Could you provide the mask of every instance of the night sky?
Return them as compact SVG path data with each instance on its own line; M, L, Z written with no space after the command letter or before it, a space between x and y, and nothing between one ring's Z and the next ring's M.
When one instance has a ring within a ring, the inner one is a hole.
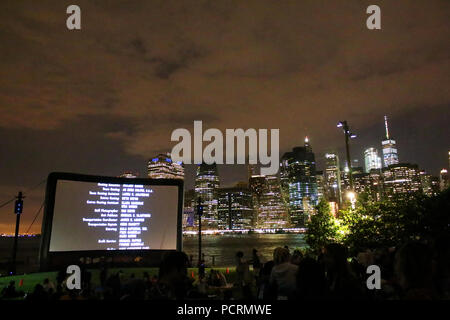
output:
M450 86L450 1L261 1L70 1L3 1L0 5L0 203L7 201L16 194L39 183L52 171L61 171L116 176L127 170L136 171L145 177L147 160L158 153L171 151L170 133L177 128L186 128L193 132L193 120L202 120L205 128L280 128L280 153L303 144L304 135L308 135L321 170L324 152L336 151L344 158L344 137L335 124L340 120L347 120L358 138L351 143L351 154L363 164L363 148L373 146L381 150L381 140L384 134L383 115L389 115L391 135L397 140L400 161L415 163L435 176L440 169L448 166ZM27 195L21 230L26 231L43 200L44 184ZM246 178L245 166L219 166L222 185L229 185ZM66 27L66 7L71 4L80 5L82 13L82 31L69 31ZM382 14L382 30L371 31L366 28L366 7L371 4L380 5ZM12 204L0 209L0 232L13 232L15 218ZM187 186L192 187L194 166L187 166ZM30 231L40 232L40 218Z

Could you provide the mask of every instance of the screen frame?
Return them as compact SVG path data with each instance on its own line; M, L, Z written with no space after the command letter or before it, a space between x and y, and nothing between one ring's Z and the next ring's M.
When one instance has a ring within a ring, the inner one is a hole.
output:
M99 259L104 258L121 263L127 264L127 261L131 262L137 257L142 258L142 266L156 266L164 253L174 251L182 251L182 218L184 195L184 181L180 179L161 179L113 177L81 174L61 172L51 172L47 179L44 212L41 231L41 241L39 258L40 270L45 271L52 270L73 264L80 263L81 258ZM50 251L50 244L54 211L57 183L60 180L80 182L103 183L130 184L139 184L153 186L176 186L178 190L177 221L177 229L176 250L151 249L135 250L94 250L72 251Z

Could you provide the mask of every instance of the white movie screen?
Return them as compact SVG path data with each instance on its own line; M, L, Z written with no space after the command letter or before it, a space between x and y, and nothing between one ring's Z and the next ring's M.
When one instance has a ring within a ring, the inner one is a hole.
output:
M173 186L126 184L58 180L56 189L54 209L49 252L100 250L176 250L177 239L178 187Z

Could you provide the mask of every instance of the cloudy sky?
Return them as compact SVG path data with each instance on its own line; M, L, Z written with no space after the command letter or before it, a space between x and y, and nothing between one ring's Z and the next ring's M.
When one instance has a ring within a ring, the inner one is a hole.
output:
M281 152L302 144L305 135L309 136L320 167L325 151L337 151L343 156L343 135L336 127L336 121L346 119L359 137L352 142L352 156L362 161L363 148L372 146L380 149L380 141L384 133L383 114L390 118L391 133L398 142L400 161L417 163L433 175L448 165L450 88L450 1L363 1L359 0L325 1L242 1L121 1L3 1L0 6L0 202L7 201L20 189L25 191L43 181L51 170L116 176L129 169L145 175L147 159L158 153L171 150L170 133L177 128L193 129L193 120L202 120L204 127L225 128L279 128ZM28 193L21 231L26 231L43 200L44 188L43 184ZM374 2L382 8L382 30L371 31L366 28L366 7ZM66 7L71 4L80 5L82 13L82 31L69 31L66 27ZM221 166L219 170L224 186L245 179L244 166ZM12 204L0 209L0 232L13 232ZM194 168L189 166L187 184L192 185ZM38 232L41 224L38 218L31 231Z

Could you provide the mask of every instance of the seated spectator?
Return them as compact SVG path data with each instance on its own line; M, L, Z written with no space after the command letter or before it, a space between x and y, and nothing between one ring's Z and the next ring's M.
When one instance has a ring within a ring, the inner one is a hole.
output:
M10 281L8 286L2 290L3 295L2 293L3 298L15 298L19 296L19 292L16 291L15 282L14 280Z
M55 288L54 284L47 278L45 278L43 282L43 290L48 293L50 292L48 291L50 291L54 292Z
M145 299L146 285L144 280L135 278L134 274L132 274L129 280L124 283L122 291L122 295L121 300L141 300Z
M217 270L211 269L211 270L208 276L207 283L209 286L218 287L223 287L227 285L227 282L225 277L221 272Z

